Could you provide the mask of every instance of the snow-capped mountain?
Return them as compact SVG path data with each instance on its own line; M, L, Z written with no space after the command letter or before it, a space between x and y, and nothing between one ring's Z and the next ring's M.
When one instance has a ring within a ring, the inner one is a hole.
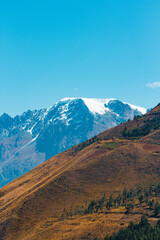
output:
M100 99L78 98L64 98L48 109L44 109L24 112L22 115L11 118L8 114L3 114L0 118L0 186L4 185L10 181L22 175L41 163L53 156L67 149L96 135L105 130L115 126L132 118L137 115L146 113L146 109L139 107L114 99Z

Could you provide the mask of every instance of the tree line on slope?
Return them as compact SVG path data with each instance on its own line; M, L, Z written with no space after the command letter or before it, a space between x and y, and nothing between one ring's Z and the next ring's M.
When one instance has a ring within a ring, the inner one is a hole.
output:
M160 238L160 220L158 220L156 226L154 227L152 227L147 218L145 215L143 215L139 224L134 224L132 221L127 228L119 230L120 231L116 234L113 234L113 235L109 237L107 236L103 239L106 240L159 240Z
M157 115L157 116L150 120L151 119L144 119L143 122L144 125L140 127L135 128L131 130L132 129L127 129L127 127L124 128L122 132L122 137L127 138L136 138L143 137L149 134L153 130L158 130L160 127L160 114ZM138 117L134 118L136 119L140 118Z
M158 184L158 185L154 187L150 186L148 190L144 189L140 186L135 190L133 189L127 192L126 188L124 188L123 193L115 197L114 198L112 193L108 200L107 198L106 200L105 194L99 201L92 200L91 202L85 210L84 213L87 214L96 213L94 212L102 211L105 206L106 210L110 210L114 208L118 208L121 206L125 206L126 211L124 212L127 214L131 214L136 204L140 205L144 203L149 207L149 210L153 210L154 216L157 217L160 213L160 205L157 199L160 195L160 184Z
M72 206L68 212L65 208L62 214L62 217L71 217L78 214L80 215L98 213L108 212L108 214L111 209L115 209L118 208L122 206L125 207L125 213L127 214L131 214L136 206L142 206L144 203L148 208L148 210L152 211L154 217L158 217L160 213L160 204L158 200L159 200L160 194L160 184L159 184L155 186L151 186L147 189L140 186L139 185L136 189L132 189L128 191L125 187L123 191L123 192L116 195L111 194L109 198L107 199L105 194L100 200L92 200L87 206L87 203L84 209L84 206L78 207L74 209L73 210ZM143 212L138 212L141 213Z

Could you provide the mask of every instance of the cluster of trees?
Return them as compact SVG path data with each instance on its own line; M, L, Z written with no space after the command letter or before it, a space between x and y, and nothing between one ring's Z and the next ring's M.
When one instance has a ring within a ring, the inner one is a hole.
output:
M143 115L138 115L134 116L134 119L138 119L143 117Z
M107 200L105 195L99 200L98 201L92 200L90 204L85 208L84 213L85 214L90 214L98 212L102 212L104 209L109 210L113 208L118 208L121 206L125 206L126 212L126 214L131 214L136 204L140 205L144 203L148 206L150 210L153 210L153 213L156 218L160 213L160 205L156 200L156 198L160 196L160 184L156 185L158 186L151 186L147 189L142 188L141 186L137 187L137 189L132 189L128 191L126 190L128 189L124 188L123 193L118 195L119 196L114 197L112 193L109 198Z
M128 191L126 190L128 189L124 188L123 192L115 196L112 193L108 199L107 199L105 194L100 200L92 200L88 205L86 202L85 206L78 207L74 209L71 207L69 211L64 210L62 214L62 217L71 217L78 214L80 215L97 213L101 213L105 211L105 212L115 208L119 208L121 206L125 206L125 213L127 214L131 214L136 205L141 205L145 203L145 207L147 204L149 211L150 209L153 213L154 217L158 217L160 214L160 205L158 201L157 200L158 197L160 197L160 184L159 184L155 186L150 186L147 190L145 187L145 189L140 186L139 185L136 189L132 189Z
M106 240L159 240L160 238L160 220L158 220L156 226L154 227L152 227L150 223L149 224L147 217L143 215L139 224L134 224L132 221L126 229L120 229L118 233L113 235L110 237L107 236L103 239Z
M130 191L128 193L125 187L123 193L118 195L117 197L113 197L113 194L110 195L109 199L106 199L105 195L104 194L103 198L98 201L92 200L91 202L85 210L85 214L90 214L95 212L102 211L105 206L106 210L110 210L113 208L118 208L121 206L125 206L126 210L126 214L130 214L134 207L134 199L136 195L135 194L133 189Z
M140 127L135 128L131 130L130 130L125 127L123 131L122 132L122 136L125 138L132 138L130 137L137 138L142 137L148 135L152 130L156 130L160 128L160 115L159 115L155 117L151 120L147 119L148 120L144 120L144 125ZM137 116L136 119L140 117L138 116Z
M92 200L90 204L89 204L87 208L86 207L84 213L87 214L91 214L95 212L98 212L100 209L102 212L104 205L105 207L105 204L106 198L104 194L103 198L98 201Z
M125 127L122 133L122 136L125 138L132 138L130 137L135 138L142 137L148 135L150 133L150 129L146 126L144 126L140 128L136 128L132 130L127 130L127 128Z

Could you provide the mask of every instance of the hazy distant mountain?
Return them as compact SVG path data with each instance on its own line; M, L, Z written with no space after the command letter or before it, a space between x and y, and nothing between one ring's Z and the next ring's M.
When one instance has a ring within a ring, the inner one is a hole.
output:
M41 163L53 156L71 147L92 137L105 130L115 126L129 119L133 119L133 116L146 113L146 109L139 107L114 99L99 99L77 98L65 98L58 102L48 109L44 109L24 112L22 115L12 118L8 115L4 113L0 118L0 186L2 186L14 179L22 175Z

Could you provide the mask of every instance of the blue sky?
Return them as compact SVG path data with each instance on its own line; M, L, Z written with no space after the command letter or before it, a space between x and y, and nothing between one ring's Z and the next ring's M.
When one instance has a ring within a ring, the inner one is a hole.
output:
M0 4L0 87L1 91L0 98L0 114L5 112L13 116L20 114L28 109L37 109L51 106L54 102L66 97L87 97L108 98L112 97L130 103L148 108L154 106L160 102L160 8L160 4L159 0L136 0L132 1L124 0L49 0L44 1L40 0L25 0L21 1L2 0Z

